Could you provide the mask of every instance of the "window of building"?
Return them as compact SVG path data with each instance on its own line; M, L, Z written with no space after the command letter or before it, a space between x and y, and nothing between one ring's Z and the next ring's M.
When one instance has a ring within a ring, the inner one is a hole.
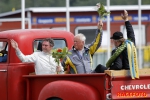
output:
M95 33L97 29L97 26L85 26L87 27L84 26L82 27L77 27L75 30L75 34L81 33L85 35L86 36L86 40L85 44L87 45L91 43L93 42L91 41L93 41L95 37ZM106 30L103 30L103 37L101 47L107 47L108 43L109 40L110 42L110 38L108 38L108 35Z
M139 46L141 43L141 45L145 45L146 43L145 37L146 39L145 33L146 35L145 30L145 25L141 25L141 33L139 33L139 29L138 25L132 25L134 31L135 37L136 42L135 40L136 44L136 46ZM124 38L127 39L127 35L126 28L123 24L120 28L121 28L121 32L123 32ZM140 40L142 41L139 41Z

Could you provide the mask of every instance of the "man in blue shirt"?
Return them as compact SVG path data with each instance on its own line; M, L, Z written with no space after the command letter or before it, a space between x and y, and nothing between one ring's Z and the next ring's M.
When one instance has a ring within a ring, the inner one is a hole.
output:
M0 62L7 62L7 55L3 55L5 56L0 56Z
M7 62L7 51L3 50L1 51L0 52L1 56L0 57L0 62Z

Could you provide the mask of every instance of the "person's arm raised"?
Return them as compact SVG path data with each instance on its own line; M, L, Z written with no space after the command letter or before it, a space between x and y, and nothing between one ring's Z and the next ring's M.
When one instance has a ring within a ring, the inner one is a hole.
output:
M136 44L135 41L135 36L133 28L131 24L128 19L128 13L125 9L124 11L124 14L121 15L122 19L126 22L125 23L127 34L127 38L131 40L134 44Z
M102 36L103 32L102 33L103 24L101 20L99 22L98 20L97 27L99 29L96 30L96 34L95 38L91 44L87 46L90 48L90 54L93 55L101 45L102 40Z

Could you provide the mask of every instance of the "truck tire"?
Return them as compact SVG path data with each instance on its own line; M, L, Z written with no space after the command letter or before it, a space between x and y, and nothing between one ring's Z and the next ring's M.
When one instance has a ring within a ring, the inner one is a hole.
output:
M52 97L52 98L45 99L48 100L63 100L61 99L56 97Z
M48 83L48 84L44 86L39 95L39 96L38 100L47 100L49 98L55 97L60 98L63 100L101 100L100 93L93 87L86 84L81 83L77 82L69 81L53 81L55 82Z

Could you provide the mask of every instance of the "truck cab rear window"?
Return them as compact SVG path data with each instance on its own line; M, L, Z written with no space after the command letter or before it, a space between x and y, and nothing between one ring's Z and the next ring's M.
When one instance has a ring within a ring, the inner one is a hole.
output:
M66 43L64 39L53 39L54 41L54 45L53 49L59 48L63 48L66 47ZM38 51L42 51L42 39L38 39L40 40L35 40L34 43L34 52Z

